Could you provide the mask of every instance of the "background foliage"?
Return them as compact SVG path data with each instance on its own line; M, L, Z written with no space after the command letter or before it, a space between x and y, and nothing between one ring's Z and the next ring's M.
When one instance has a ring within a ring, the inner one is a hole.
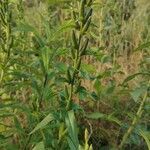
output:
M149 0L124 0L120 1L114 0L101 1L97 0L29 0L1 0L0 3L0 149L5 150L66 150L116 150L121 149L130 150L145 150L150 149L150 102L150 70L150 4Z

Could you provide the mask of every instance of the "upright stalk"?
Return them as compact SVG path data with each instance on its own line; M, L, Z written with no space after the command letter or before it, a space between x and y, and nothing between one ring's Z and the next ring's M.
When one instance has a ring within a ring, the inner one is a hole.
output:
M127 131L124 135L120 144L118 148L120 149L118 150L122 150L124 145L125 145L126 142L129 137L133 131L138 122L141 117L143 113L143 111L144 105L147 99L148 93L148 89L145 93L140 105L136 114L136 115L133 120L130 127L129 127ZM149 86L150 82L149 80L148 86Z
M69 67L67 71L67 76L68 84L65 88L66 94L68 99L66 108L67 110L70 109L72 101L73 94L74 92L74 88L75 84L78 84L78 86L80 85L79 76L78 78L79 71L81 66L82 56L86 54L86 50L89 42L89 40L86 33L87 33L88 30L91 22L92 10L93 12L92 6L93 0L81 0L80 5L79 3L80 8L79 9L79 13L74 10L72 12L73 19L75 23L75 27L72 31L72 41L73 47L71 50L71 57L73 61L73 69L72 73Z

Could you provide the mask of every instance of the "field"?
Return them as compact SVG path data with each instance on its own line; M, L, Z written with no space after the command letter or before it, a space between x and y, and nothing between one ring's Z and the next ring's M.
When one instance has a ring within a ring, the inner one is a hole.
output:
M0 0L0 150L150 150L150 0Z

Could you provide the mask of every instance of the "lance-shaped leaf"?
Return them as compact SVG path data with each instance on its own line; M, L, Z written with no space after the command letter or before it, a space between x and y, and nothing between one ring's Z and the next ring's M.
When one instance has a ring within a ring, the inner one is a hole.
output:
M68 145L69 143L70 150L78 150L79 148L78 133L77 135L78 131L77 133L77 127L75 118L74 111L69 111L65 120L68 131L69 136L67 140L68 140Z
M45 149L43 141L36 144L36 146L31 150L45 150Z
M54 118L52 114L51 113L47 115L41 122L37 124L35 128L32 130L30 134L32 134L39 130L44 128L47 124L54 120Z

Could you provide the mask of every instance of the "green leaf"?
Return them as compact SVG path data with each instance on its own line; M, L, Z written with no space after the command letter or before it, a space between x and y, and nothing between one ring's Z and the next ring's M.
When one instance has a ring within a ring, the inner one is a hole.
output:
M51 113L49 114L39 123L37 125L30 134L34 134L33 133L40 129L43 129L47 124L53 120L54 120L54 118L52 114Z
M55 67L57 71L63 74L65 74L67 70L67 67L65 63L59 62L60 63L55 63Z
M82 63L81 68L83 70L89 73L94 73L96 70L93 66L92 64L88 64Z
M92 119L97 119L95 120L100 119L107 121L112 122L113 122L121 126L122 124L120 120L119 120L115 117L111 115L107 115L102 113L96 112L94 113L93 113L86 115L87 118Z
M79 87L78 88L78 92L80 101L81 100L85 100L87 98L88 94L88 93L85 87L81 86Z
M140 73L137 73L127 77L123 82L122 85L123 85L136 77L136 76L141 75L145 75L150 76L150 74L147 72L143 72L145 73L138 72Z
M27 78L26 79L31 76L30 75L29 73L28 75L28 73L15 70L11 73L10 74L15 76L16 78L17 76L17 79L21 78L19 79L23 78Z
M100 80L98 79L96 79L94 83L94 87L98 95L99 93L100 95L101 89L102 91L102 86Z
M130 93L135 102L137 102L142 94L146 92L147 88L148 87L144 87L142 86L140 87L135 88L131 93Z
M106 55L105 55L101 58L100 62L101 60L101 63L104 63L102 64L107 63L111 61L111 57Z
M75 26L74 21L70 20L69 21L65 21L60 27L60 29L58 29L58 32L62 32L60 33L65 32L69 29L71 29Z
M102 113L97 112L89 114L85 117L92 119L97 119L104 118L105 115Z
M144 131L140 130L139 133L144 139L147 145L148 149L149 150L150 150L150 132L146 131Z
M70 150L78 150L79 146L78 136L77 132L78 134L77 129L77 127L75 118L74 111L69 111L65 120L67 127L69 136L67 140L68 140L68 145L69 143Z
M150 47L150 42L146 42L148 43L145 43L141 45L137 48L136 47L135 51L145 49L143 48L147 48Z
M50 40L53 41L55 41L57 39L58 41L58 38L62 33L67 32L67 31L72 29L75 25L73 21L71 20L67 21L66 21L59 27L58 28L56 32L55 32Z
M14 124L18 132L21 133L23 132L23 129L17 117L15 115L14 117Z
M99 100L99 96L93 91L91 94L91 98L94 100L98 101Z
M40 142L37 144L36 145L32 150L45 150L44 144L43 140L42 142Z
M50 56L49 58L50 54L49 51L51 50L47 47L43 47L45 48L42 48L41 52L42 50L41 60L42 58L42 65L43 69L45 72L46 74L48 72L49 68L50 60Z

